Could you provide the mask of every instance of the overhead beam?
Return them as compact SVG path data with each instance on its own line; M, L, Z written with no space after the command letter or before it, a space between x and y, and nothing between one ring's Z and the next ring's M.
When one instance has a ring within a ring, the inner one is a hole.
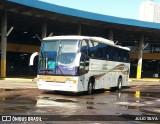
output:
M82 28L81 23L78 28L78 35L82 35Z
M41 36L42 39L46 37L47 35L47 23L45 19L42 26L42 38Z

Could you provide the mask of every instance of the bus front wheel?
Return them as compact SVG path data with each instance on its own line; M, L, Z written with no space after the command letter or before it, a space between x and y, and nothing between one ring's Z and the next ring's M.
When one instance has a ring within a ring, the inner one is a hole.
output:
M88 92L87 90L88 94L88 95L92 95L93 93L93 89L94 91L93 86L93 82L90 80L89 79L88 86Z

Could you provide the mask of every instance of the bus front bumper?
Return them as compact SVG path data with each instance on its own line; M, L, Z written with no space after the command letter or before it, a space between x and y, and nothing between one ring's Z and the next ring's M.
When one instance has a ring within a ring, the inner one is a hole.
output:
M66 82L61 82L63 83L59 82L61 83L57 82L49 82L43 81L39 81L37 82L38 88L39 89L45 90L60 91L65 91L78 92L77 88L77 84L74 84L74 83L70 81Z

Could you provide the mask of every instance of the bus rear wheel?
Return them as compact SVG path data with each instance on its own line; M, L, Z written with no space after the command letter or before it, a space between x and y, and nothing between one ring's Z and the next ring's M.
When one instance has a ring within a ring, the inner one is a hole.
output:
M93 89L94 91L93 86L93 82L90 80L89 79L88 86L88 92L87 90L88 95L92 95L93 93Z
M118 80L117 90L120 91L122 88L122 80L121 76Z

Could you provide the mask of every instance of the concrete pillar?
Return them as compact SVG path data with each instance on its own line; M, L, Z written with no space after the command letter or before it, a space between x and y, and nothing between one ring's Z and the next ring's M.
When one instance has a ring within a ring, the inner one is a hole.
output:
M143 53L144 41L144 35L142 35L141 38L139 46L138 57L137 71L136 79L137 77L137 79L141 79L142 65L142 57Z
M42 38L41 36L42 39L46 37L47 35L47 24L46 20L45 20L42 27Z
M114 30L110 29L108 35L108 39L113 41L113 31Z
M81 27L82 29L81 25L81 23L78 28L78 35L81 35Z
M1 40L1 79L5 79L6 77L6 57L7 43L7 35L6 37L7 31L7 11L4 11L2 17L2 25Z

